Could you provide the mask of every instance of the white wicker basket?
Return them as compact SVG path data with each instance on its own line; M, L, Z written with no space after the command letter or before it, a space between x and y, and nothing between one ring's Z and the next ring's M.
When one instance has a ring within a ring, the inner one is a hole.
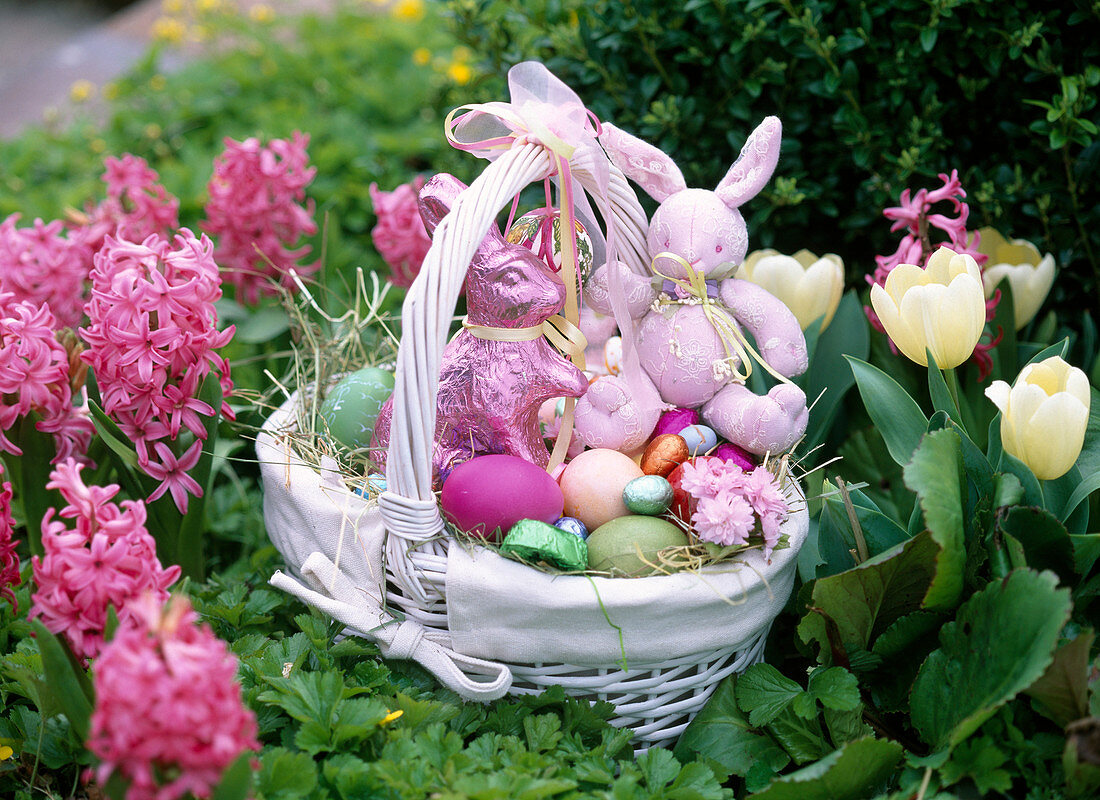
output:
M456 610L448 607L449 541L432 488L432 456L439 368L467 264L497 215L523 187L552 173L552 162L543 147L530 142L505 152L462 194L436 230L425 263L404 304L387 472L388 489L374 505L356 496L332 476L321 475L296 458L282 432L294 424L293 398L266 425L257 442L265 487L265 515L271 535L299 580L279 573L272 582L344 621L352 630L379 640L384 656L416 658L448 685L469 697L485 700L505 693L530 694L558 684L572 695L614 703L613 725L632 727L638 748L672 744L723 678L761 659L768 628L791 593L797 551L807 531L805 502L795 482L787 485L793 511L785 527L792 547L753 569L766 591L755 594L752 622L717 645L693 649L690 644L650 661L610 658L607 664L507 663L497 654L454 644L448 625ZM644 272L645 215L622 174L612 167L611 190L599 213L616 221L621 260ZM744 615L723 592L714 591L713 604L722 613ZM573 175L588 189L593 171L574 161ZM371 540L375 514L379 506L384 533ZM594 583L584 576L560 576L555 580ZM686 577L679 575L636 580L670 581ZM543 620L548 629L558 624L552 612Z

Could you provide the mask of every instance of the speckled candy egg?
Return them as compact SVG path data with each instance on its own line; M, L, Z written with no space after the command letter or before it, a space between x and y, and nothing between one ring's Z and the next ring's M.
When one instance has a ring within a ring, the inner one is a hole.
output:
M559 480L565 500L565 514L580 519L591 532L612 519L630 514L622 499L623 490L629 482L643 474L640 467L628 456L613 450L600 448L583 452L571 461Z
M667 479L658 475L644 475L633 480L624 488L623 499L628 510L634 514L656 516L666 512L673 499L673 488Z
M444 515L459 529L494 541L521 519L531 519L553 524L563 514L563 495L556 482L545 470L526 460L510 455L497 454L476 457L454 467L443 486L440 502Z
M331 389L322 404L319 413L332 439L350 449L364 448L370 445L374 427L382 406L392 393L395 385L393 373L374 367L368 367L346 375Z
M649 565L658 563L658 552L663 549L688 544L687 536L678 526L664 519L648 516L626 516L612 520L591 533L587 541L589 569L629 576L644 576L659 572Z

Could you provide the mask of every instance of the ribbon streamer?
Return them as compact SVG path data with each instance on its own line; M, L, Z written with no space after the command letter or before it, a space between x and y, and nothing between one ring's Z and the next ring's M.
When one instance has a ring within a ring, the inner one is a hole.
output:
M662 252L653 257L651 268L654 274L677 287L690 299L686 300L670 299L669 304L680 304L696 301L702 306L704 313L722 342L726 357L723 361L728 364L733 377L744 384L752 373L754 359L767 372L781 382L793 385L792 381L774 370L771 366L749 343L729 309L712 297L704 274L696 270L687 260L672 252ZM657 263L663 260L671 261L683 268L688 276L688 281L672 277L660 271ZM735 358L744 368L744 373L739 372L734 362Z
M577 209L592 216L583 191L576 192L577 183L571 169L571 159L584 153L596 156L590 159L597 188L606 198L610 182L609 161L597 142L601 129L599 121L583 104L574 92L538 62L524 62L513 67L509 74L509 86L512 102L493 102L460 106L449 113L445 122L445 135L451 146L491 160L514 147L533 142L545 148L553 167L546 177L557 177L561 225L569 232L561 237L562 276L567 290L562 317L573 329L579 325L579 283L576 234ZM564 461L572 435L575 398L567 398L562 426L546 470L551 471ZM567 328L565 334L544 330L545 322L531 338L545 335L568 355L578 369L585 370L583 347L577 351L574 338ZM613 221L605 216L609 243L613 241ZM559 336L570 346L563 348L553 336ZM609 246L608 259L614 255Z

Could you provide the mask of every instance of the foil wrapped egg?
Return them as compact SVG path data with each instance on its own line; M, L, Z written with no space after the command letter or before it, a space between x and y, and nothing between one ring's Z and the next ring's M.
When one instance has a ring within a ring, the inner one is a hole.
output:
M644 474L666 477L680 464L687 460L691 455L686 441L677 434L661 434L653 438L642 454L639 464Z
M629 482L623 490L623 500L628 510L637 515L657 516L665 512L672 503L674 495L672 486L666 478L658 475L644 475Z
M561 248L561 238L562 234L560 213L557 209L542 208L526 214L515 220L509 229L505 238L510 243L525 246L537 254L541 251L548 229L552 230L552 241L550 252L554 268L560 270L562 265ZM575 226L577 253L577 273L581 285L586 281L593 268L593 245L592 240L586 229L580 222L575 220Z

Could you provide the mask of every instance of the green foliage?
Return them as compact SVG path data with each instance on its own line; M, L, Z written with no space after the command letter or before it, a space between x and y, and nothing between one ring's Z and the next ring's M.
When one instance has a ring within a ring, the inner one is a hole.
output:
M1100 13L1089 0L1052 4L1036 0L868 3L851 0L752 0L742 3L701 1L670 5L659 0L538 0L517 6L503 0L449 0L458 35L482 58L487 75L502 76L514 62L538 58L582 96L595 113L674 155L690 186L716 186L750 131L766 114L779 114L784 126L784 148L776 176L762 195L745 208L754 247L841 253L854 280L873 267L872 255L893 252L896 244L881 213L907 187L933 186L936 174L957 168L969 195L972 227L990 224L1053 253L1063 272L1055 290L1057 301L1078 319L1080 298L1093 290L1100 274L1100 213L1094 201L1100 145L1096 88L1100 83ZM479 100L506 96L500 78L479 85Z

